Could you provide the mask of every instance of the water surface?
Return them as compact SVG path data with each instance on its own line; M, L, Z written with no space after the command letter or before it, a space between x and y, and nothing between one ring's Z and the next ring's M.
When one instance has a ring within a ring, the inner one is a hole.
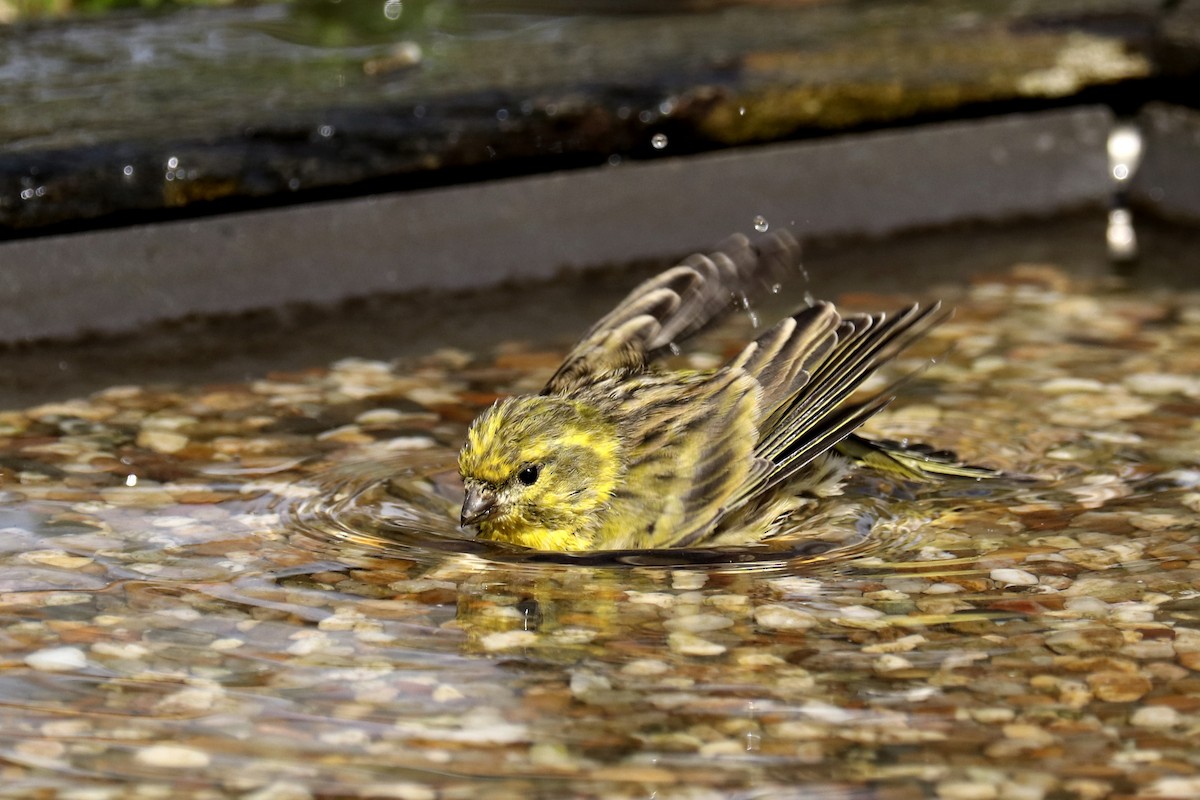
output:
M555 557L464 541L455 528L455 453L469 419L501 393L539 388L568 341L533 337L487 346L429 349L389 361L354 350L250 378L124 384L0 414L0 797L792 798L985 799L1192 797L1200 795L1200 463L1200 295L1192 288L1123 285L1099 261L1073 275L1055 263L1008 260L991 253L935 290L958 314L894 368L897 375L942 354L866 432L953 449L967 459L1031 478L914 487L861 478L788 544L724 552ZM745 317L703 341L690 363L716 361L753 333ZM881 289L840 298L854 307L885 308L930 292Z

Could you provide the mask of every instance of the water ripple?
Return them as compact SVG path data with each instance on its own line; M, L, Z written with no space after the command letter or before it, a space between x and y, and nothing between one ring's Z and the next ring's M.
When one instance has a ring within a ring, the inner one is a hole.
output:
M757 545L692 548L609 550L590 552L560 552L538 551L470 538L455 523L462 492L452 451L433 449L341 465L313 477L276 506L285 526L304 535L313 549L334 548L344 553L431 562L450 557L469 557L482 564L528 565L568 565L598 567L704 568L740 572L795 572L867 557L894 559L919 549L921 531L930 518L930 506L879 482L866 479L854 482L843 497L831 499L817 515L798 519L787 532ZM974 484L950 489L938 501L943 507L960 503L963 496L987 494Z

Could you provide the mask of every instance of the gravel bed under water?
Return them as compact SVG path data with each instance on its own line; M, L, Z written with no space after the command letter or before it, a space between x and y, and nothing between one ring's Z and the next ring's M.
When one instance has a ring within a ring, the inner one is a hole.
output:
M958 314L895 367L896 375L954 347L866 429L871 435L918 440L1029 479L914 487L856 479L833 511L787 544L706 554L660 553L546 557L462 540L454 529L458 490L453 458L468 421L500 393L537 389L563 350L510 343L483 354L446 350L393 363L353 358L245 383L169 387L121 386L0 416L0 797L77 798L636 798L877 798L881 800L1081 800L1200 797L1200 293L1116 289L1103 281L1079 282L1051 266L1026 264L940 292ZM751 333L745 318L704 341L692 364L714 363ZM846 302L871 309L894 307L904 297L855 295Z

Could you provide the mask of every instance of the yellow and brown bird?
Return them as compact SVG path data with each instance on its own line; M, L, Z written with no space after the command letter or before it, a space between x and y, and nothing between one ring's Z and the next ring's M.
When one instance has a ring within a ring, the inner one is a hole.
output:
M721 368L704 371L667 371L655 368L655 360L738 305L738 300L775 284L797 267L799 244L784 232L753 246L744 236L734 236L710 255L694 255L637 287L574 346L540 395L513 397L498 402L473 421L458 461L466 490L461 525L477 528L479 538L553 551L704 546L738 530L748 542L768 537L802 497L835 491L849 461L918 480L931 473L978 477L987 471L959 465L951 459L865 440L851 433L894 398L886 391L852 404L848 399L883 364L948 316L937 305L904 307L894 314L840 314L829 302L816 302L776 324Z

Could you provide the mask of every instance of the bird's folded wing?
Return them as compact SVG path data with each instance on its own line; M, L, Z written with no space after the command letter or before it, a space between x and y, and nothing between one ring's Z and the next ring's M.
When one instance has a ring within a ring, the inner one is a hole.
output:
M871 416L890 403L894 396L890 388L855 404L846 403L856 390L883 364L948 316L937 303L925 309L915 304L895 314L855 315L843 319L836 332L836 343L822 354L818 362L809 367L809 378L789 401L782 404L763 422L755 456L772 464L771 469L745 485L739 493L738 501L744 501L789 480L814 459L840 442Z
M720 371L683 394L666 384L661 389L667 396L632 398L634 404L644 403L645 411L630 410L625 431L637 445L631 446L625 479L610 501L609 517L599 538L606 548L654 548L688 546L703 540L713 529L732 496L747 480L754 465L752 454L755 442L759 392L755 381L742 371ZM645 392L659 393L660 387L651 386Z

